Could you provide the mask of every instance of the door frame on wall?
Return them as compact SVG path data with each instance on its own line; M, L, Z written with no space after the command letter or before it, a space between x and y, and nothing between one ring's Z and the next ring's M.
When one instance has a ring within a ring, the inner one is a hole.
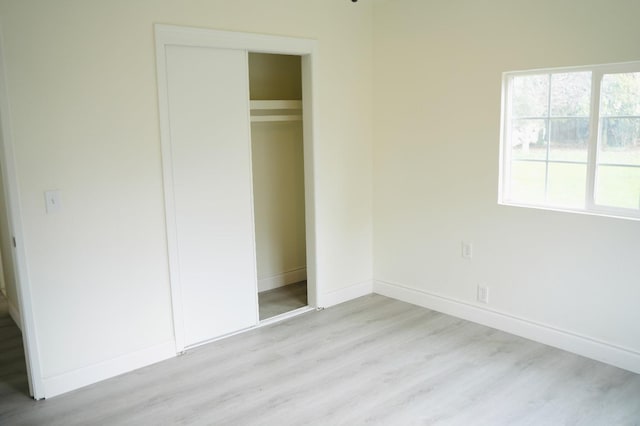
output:
M301 56L302 76L305 202L307 277L308 307L316 307L318 298L318 286L316 264L315 183L314 142L317 138L313 120L315 114L313 97L316 56L316 40L307 39L177 26L161 24L155 24L155 31L159 110L166 220L171 292L176 352L181 354L185 349L184 317L178 263L178 251L172 166L166 59L166 46L178 46L241 50L248 52L293 55ZM247 99L247 110L249 110L249 99Z
M35 318L32 303L31 283L29 279L22 219L21 206L11 122L10 105L7 85L3 41L0 30L0 126L2 134L0 140L1 168L9 226L13 243L13 250L9 253L3 253L4 256L10 258L14 265L17 299L19 318L14 318L21 329L30 394L36 400L45 398L44 384L41 369L39 348L35 324Z

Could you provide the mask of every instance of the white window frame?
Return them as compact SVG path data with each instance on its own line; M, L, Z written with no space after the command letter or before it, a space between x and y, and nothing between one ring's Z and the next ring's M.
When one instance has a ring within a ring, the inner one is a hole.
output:
M498 203L502 205L587 214L636 220L640 220L640 210L614 207L595 204L595 185L597 178L597 159L600 134L599 128L600 112L600 93L603 76L609 74L640 72L640 61L631 62L585 66L539 69L504 72L502 76L500 154L499 186ZM510 133L510 120L509 111L511 95L511 83L514 77L532 75L565 73L570 72L588 72L592 73L587 168L585 199L584 208L575 208L555 205L547 203L531 204L510 200L509 194L511 158ZM629 167L640 167L631 165Z

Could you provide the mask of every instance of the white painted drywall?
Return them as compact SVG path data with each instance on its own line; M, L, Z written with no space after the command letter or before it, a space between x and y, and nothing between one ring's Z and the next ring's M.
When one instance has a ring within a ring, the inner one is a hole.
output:
M61 2L0 0L0 24L3 29L16 161L22 203L27 258L43 375L52 382L63 383L65 376L118 359L118 368L102 370L116 373L132 353L140 363L148 362L150 349L173 341L162 185L153 24L159 23L304 37L318 40L315 104L318 139L315 153L318 286L326 292L338 292L355 284L372 280L372 179L371 142L372 120L372 4L336 0L232 1L156 0L70 1ZM59 188L64 208L49 216L44 211L43 191Z
M289 122L256 122L251 124L252 141L253 184L256 242L256 254L259 290L262 291L292 283L286 279L287 273L306 268L305 240L304 175L302 140L302 121L291 121ZM280 285L269 285L273 282Z
M449 1L397 0L378 2L375 10L374 63L375 98L374 131L374 279L397 284L497 311L579 335L640 355L640 261L640 222L634 221L501 206L497 205L500 122L501 72L513 70L639 60L640 3L622 0L514 1ZM489 305L476 304L476 287L480 282L490 287ZM473 260L461 258L461 240L474 242Z

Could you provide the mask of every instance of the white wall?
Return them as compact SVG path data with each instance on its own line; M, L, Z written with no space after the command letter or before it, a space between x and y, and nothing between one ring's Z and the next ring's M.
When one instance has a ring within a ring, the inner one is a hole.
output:
M316 166L318 285L331 296L324 301L340 300L334 295L372 278L371 146L372 110L372 6L339 0L281 1L112 0L24 1L0 0L0 24L3 31L18 178L22 203L27 258L43 376L56 392L68 385L80 386L85 377L116 374L130 366L163 357L173 339L163 201L153 30L153 23L162 23L313 38L318 40L316 103L319 140L315 151ZM56 214L45 215L42 191L59 188L64 208Z
M563 340L579 334L574 345L599 345L602 353L617 354L619 363L640 372L640 261L640 222L502 206L497 205L501 78L503 71L639 60L640 3L626 0L515 1L511 0L475 1L380 0L375 10L374 63L374 257L376 288L422 300L427 304L447 306L478 319L498 318L493 324L508 328L519 322L508 316L524 319L520 326L537 328L547 338L554 328L566 331ZM476 284L483 283L490 287L490 305L476 305ZM461 259L461 239L474 242L474 259ZM494 317L473 311L475 305L509 315ZM420 290L414 293L399 286Z
M305 199L302 124L299 120L289 122L256 122L251 124L252 142L253 185L256 243L256 254L259 291L263 291L306 279Z

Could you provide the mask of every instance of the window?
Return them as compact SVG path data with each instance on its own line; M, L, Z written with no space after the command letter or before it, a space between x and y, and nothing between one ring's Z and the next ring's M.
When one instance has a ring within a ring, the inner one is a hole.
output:
M503 81L503 98L500 187L500 202L504 204L565 210L634 218L640 218L640 62L564 69L555 69L505 73Z

